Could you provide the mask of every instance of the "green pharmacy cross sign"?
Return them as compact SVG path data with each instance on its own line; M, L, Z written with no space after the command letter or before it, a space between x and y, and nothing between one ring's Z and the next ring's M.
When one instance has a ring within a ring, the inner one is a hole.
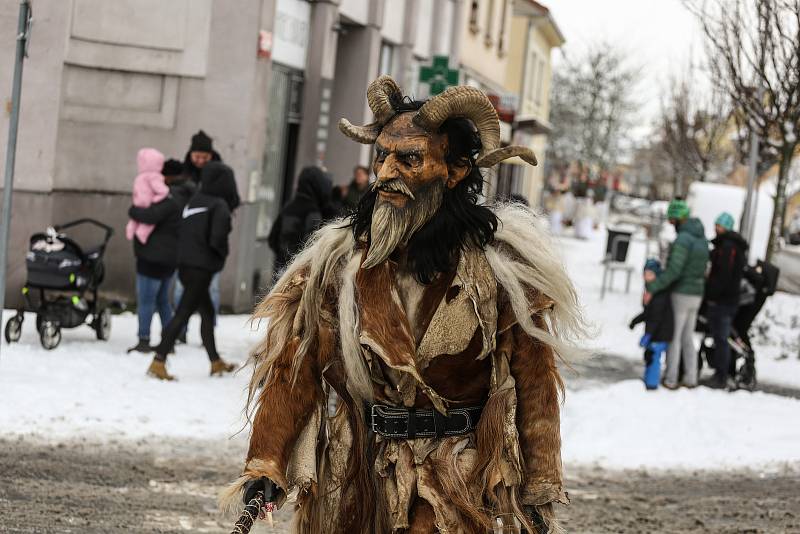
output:
M459 70L449 69L449 60L447 56L434 56L432 65L420 68L420 81L429 84L431 96L442 93L447 87L457 85L459 80Z

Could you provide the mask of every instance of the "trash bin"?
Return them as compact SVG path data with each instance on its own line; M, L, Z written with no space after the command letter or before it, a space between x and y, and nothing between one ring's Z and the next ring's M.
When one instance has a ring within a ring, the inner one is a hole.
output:
M612 228L607 228L606 257L609 261L621 262L625 262L627 257L628 247L634 230L626 227L620 227ZM618 244L614 247L615 239Z

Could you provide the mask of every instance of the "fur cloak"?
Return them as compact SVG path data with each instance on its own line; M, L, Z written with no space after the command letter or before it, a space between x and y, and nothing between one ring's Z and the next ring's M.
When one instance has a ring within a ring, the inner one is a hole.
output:
M267 476L283 490L282 502L296 503L295 532L308 534L418 532L483 533L502 525L506 532L518 532L519 525L530 528L523 507L536 506L552 532L559 531L551 504L568 502L562 486L559 405L563 388L555 357L566 357L583 326L574 289L537 215L521 205L511 204L494 208L500 224L492 243L483 250L473 247L462 251L456 272L426 287L414 318L407 317L400 304L391 260L370 270L359 269L365 252L343 220L320 229L256 309L254 320L268 319L268 334L251 356L254 372L250 388L252 435L244 473L223 495L223 504L240 503L243 485L252 478ZM370 433L365 425L364 404L370 402L420 407L431 406L442 411L479 398L486 404L476 431L460 436L393 441Z

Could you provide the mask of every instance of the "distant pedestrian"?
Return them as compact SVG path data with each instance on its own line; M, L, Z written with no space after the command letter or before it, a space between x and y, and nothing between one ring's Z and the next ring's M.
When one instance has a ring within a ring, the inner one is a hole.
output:
M169 193L162 170L164 163L164 155L156 149L150 148L143 148L138 151L137 158L138 173L133 182L132 202L135 207L145 208L166 198ZM154 229L154 225L142 223L134 219L130 219L126 227L126 236L128 240L133 240L135 236L141 243L146 243L150 234Z
M694 346L693 333L704 290L705 274L709 256L708 244L701 221L696 218L689 218L690 210L685 201L676 199L670 202L667 212L667 217L677 230L677 237L670 247L666 269L653 281L647 283L644 303L648 304L653 295L666 291L670 292L674 319L674 335L668 350L666 372L663 383L666 388L675 389L679 388L678 377L681 360L683 358L684 377L683 382L686 387L697 387L697 353Z
M369 176L369 169L365 166L359 165L354 168L353 173L353 178L348 187L343 199L344 208L348 212L355 210L362 197L368 189L370 181Z
M554 172L549 178L547 186L548 191L544 203L544 207L548 214L550 232L554 235L560 235L562 231L565 207L565 200L564 196L570 189L570 183L566 170Z
M575 230L575 236L580 239L589 239L592 233L594 214L593 204L591 196L593 192L590 187L588 171L583 170L580 175L578 180L573 183L573 191L576 201L575 213L573 219L573 223Z
M643 311L630 322L629 326L632 330L640 322L645 322L645 332L640 339L639 346L645 349L644 357L645 369L643 379L647 390L657 390L660 379L661 362L673 337L674 331L674 320L670 295L666 290L654 295L644 307ZM662 271L660 262L655 259L648 259L645 264L643 276L646 283L653 282Z
M168 373L165 366L167 355L173 351L176 339L182 327L194 312L199 311L201 318L201 338L211 363L210 375L220 375L233 371L235 366L222 360L217 351L214 334L214 309L209 293L209 288L213 275L222 270L229 251L228 237L231 230L231 214L235 206L232 201L236 186L233 172L228 166L218 162L210 162L203 168L199 190L183 208L178 247L178 275L184 287L184 292L173 318L162 333L161 342L154 350L156 354L148 370L148 374L162 380L174 380L173 376Z
M331 204L332 186L330 178L318 167L310 166L302 169L299 176L297 189L293 198L279 213L268 236L268 243L275 255L275 263L274 270L276 274L281 272L292 256L298 252L309 236L327 220L336 215Z
M170 159L164 163L162 173L170 192L166 198L147 207L130 206L128 213L131 219L143 224L153 225L153 229L145 243L135 237L133 241L134 253L136 260L136 275L138 332L138 344L127 351L152 352L150 344L150 332L153 314L158 311L163 331L172 319L173 313L169 300L169 290L178 261L178 234L181 221L181 211L194 192L195 186L182 172L182 164L178 160Z
M199 187L201 178L202 168L210 162L222 162L221 156L213 147L213 140L201 128L191 139L190 147L185 156L183 172ZM213 305L215 317L215 322L220 309L220 273L214 273L209 290ZM239 190L235 187L229 192L230 198L226 199L232 210L236 209L240 204ZM177 308L183 294L183 286L180 280L176 280L173 298ZM179 342L186 343L186 325L184 325L178 337Z
M715 224L716 237L712 240L713 248L710 255L711 266L705 288L705 295L709 325L714 341L714 363L715 371L710 386L716 388L724 388L728 386L728 380L732 378L730 348L728 341L732 324L738 308L741 282L746 264L747 242L741 235L734 231L734 219L729 213L724 212L717 217Z
M220 155L213 147L213 139L206 134L203 130L200 130L192 136L190 147L186 154L184 161L184 171L195 184L199 185L201 177L201 172L203 167L210 162L215 161L223 161Z

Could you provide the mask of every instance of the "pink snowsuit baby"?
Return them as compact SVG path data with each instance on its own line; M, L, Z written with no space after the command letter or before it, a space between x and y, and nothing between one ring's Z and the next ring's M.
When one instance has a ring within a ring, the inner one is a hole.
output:
M145 208L166 198L169 193L169 189L165 182L162 172L164 161L164 155L156 149L150 148L141 148L137 155L137 164L139 173L134 180L133 189L133 206ZM155 226L151 224L144 224L131 219L126 226L126 235L128 240L133 240L134 235L142 244L146 243Z

